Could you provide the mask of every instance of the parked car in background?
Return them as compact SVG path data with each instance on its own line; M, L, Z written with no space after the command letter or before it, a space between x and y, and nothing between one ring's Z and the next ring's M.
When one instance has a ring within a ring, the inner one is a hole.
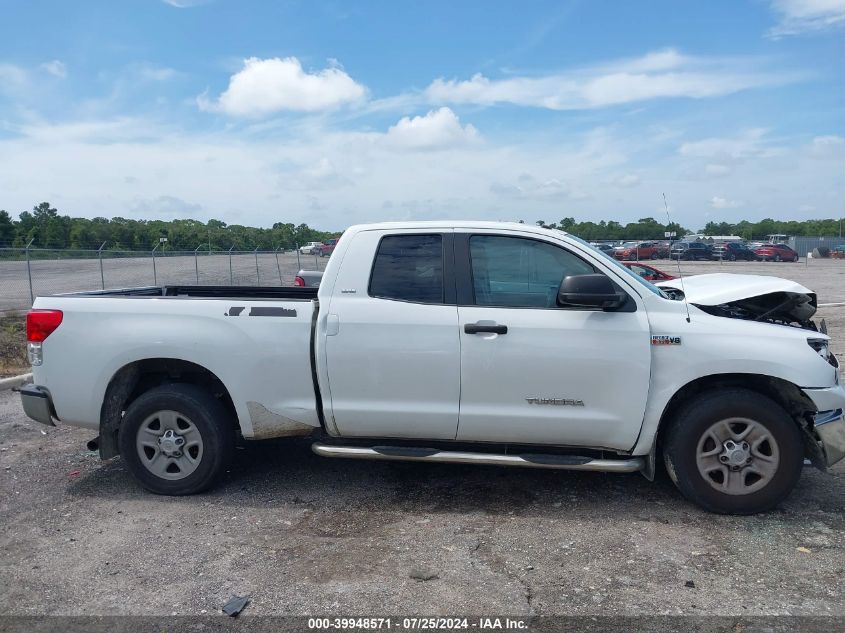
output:
M659 259L659 254L656 242L627 242L615 249L613 254L616 259L623 260L637 260Z
M317 241L313 241L299 248L300 254L313 254L317 247L321 246L322 243Z
M614 251L614 247L608 244L604 243L591 243L592 247L593 246L602 252L611 256L612 256Z
M795 262L799 261L799 256L797 252L785 244L768 244L762 246L755 250L755 253L759 259L766 261L788 261Z
M676 277L666 273L652 266L636 262L632 262L624 261L623 264L633 272L648 281L663 281L675 279Z
M712 247L708 244L697 242L677 242L671 247L670 255L672 259L691 260L710 260L712 257Z
M315 247L314 253L322 257L331 256L332 252L333 253L338 242L339 237L338 239L333 239L327 240Z
M654 243L657 249L658 255L661 258L669 258L672 242L668 240L660 241Z
M316 288L319 287L323 275L323 271L318 271L300 270L297 274L294 281L294 285L300 287Z
M728 242L726 243L716 244L712 249L712 258L716 260L722 260L735 261L739 260L752 261L756 261L758 258L755 252L747 247L744 243L734 242Z
M845 259L845 245L840 245L831 249L830 253L830 257L840 259Z

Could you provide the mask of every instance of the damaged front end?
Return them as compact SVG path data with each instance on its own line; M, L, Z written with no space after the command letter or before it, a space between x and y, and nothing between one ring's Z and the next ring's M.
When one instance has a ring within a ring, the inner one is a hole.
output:
M763 322L796 327L814 331L823 331L812 319L817 309L817 298L815 293L797 283L775 277L720 273L688 277L684 279L662 282L658 284L672 299L681 300L685 298L689 303L710 314L723 317Z
M694 303L698 308L712 315L746 320L757 321L793 326L813 331L820 331L812 318L817 310L816 295L811 293L775 292L759 296L751 297L716 305L707 305Z

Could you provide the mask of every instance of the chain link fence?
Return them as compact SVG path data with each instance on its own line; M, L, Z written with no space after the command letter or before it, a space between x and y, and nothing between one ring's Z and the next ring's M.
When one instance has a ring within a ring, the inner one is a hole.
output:
M266 251L211 251L199 249L195 251L138 251L14 248L0 248L0 314L28 309L35 297L70 292L162 285L209 285L292 286L298 270L324 270L329 257L301 253L298 249Z

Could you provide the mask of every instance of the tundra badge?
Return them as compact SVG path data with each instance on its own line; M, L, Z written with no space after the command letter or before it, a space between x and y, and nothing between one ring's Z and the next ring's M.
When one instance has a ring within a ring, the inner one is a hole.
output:
M528 397L524 399L530 404L545 405L568 406L585 406L583 400L563 398Z

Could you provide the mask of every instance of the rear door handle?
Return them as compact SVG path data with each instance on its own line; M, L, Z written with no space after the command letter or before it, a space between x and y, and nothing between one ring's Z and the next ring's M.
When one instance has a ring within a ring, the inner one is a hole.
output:
M507 334L509 328L505 325L492 324L492 325L473 323L469 323L464 325L464 332L468 334L493 333L502 335Z

